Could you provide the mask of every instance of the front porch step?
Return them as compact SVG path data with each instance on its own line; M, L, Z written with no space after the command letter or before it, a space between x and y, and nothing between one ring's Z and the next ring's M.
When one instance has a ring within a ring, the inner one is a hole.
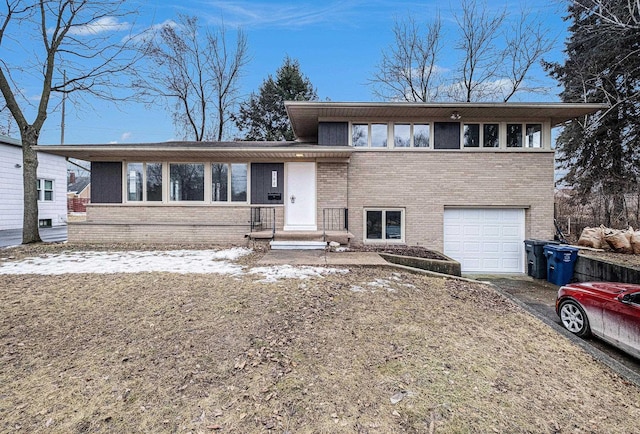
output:
M349 245L350 241L354 235L347 231L327 231L323 233L323 231L285 231L277 230L274 235L273 231L262 231L247 233L245 236L251 240L266 240L271 239L275 241L302 241L329 242L334 241L344 245Z
M283 241L271 241L270 246L272 250L324 250L328 244L323 241L311 241L289 240L285 240Z

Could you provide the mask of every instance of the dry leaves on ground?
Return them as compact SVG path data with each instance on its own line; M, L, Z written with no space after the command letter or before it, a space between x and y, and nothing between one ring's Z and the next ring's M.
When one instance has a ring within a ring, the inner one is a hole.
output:
M0 344L3 350L0 361L0 431L77 433L92 432L344 432L377 433L400 432L634 432L640 419L640 390L617 377L564 338L501 297L488 286L385 269L352 268L350 273L264 283L256 276L149 273L104 275L12 276L0 275Z

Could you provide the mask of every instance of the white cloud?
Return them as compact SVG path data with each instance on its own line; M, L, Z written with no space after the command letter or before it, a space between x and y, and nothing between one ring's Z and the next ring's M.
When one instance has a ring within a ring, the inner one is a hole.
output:
M224 23L232 27L239 26L246 28L264 25L295 27L300 27L320 23L333 23L349 20L348 15L349 11L359 6L359 2L343 2L339 1L294 3L290 2L268 2L260 3L244 1L214 1L209 2L212 8L219 9L214 13L209 14L212 19L217 14L224 17Z
M139 44L143 44L148 42L156 38L161 29L165 27L176 28L180 26L178 23L170 19L168 19L163 22L158 24L155 24L144 30L135 36L127 37L127 39Z
M72 26L69 30L68 34L73 35L79 35L83 36L88 35L96 35L105 32L114 32L128 30L132 27L128 22L119 22L116 17L110 17L106 16L92 22L84 25Z
M120 141L125 141L129 140L132 136L132 133L130 132L126 132L122 134L120 138Z

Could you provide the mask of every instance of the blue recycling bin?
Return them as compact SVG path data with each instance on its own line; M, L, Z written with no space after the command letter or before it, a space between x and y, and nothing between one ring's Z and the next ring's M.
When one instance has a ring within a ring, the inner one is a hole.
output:
M544 248L544 254L547 259L547 280L551 283L560 286L568 284L571 280L573 276L575 263L579 249L570 246L562 245L546 245Z

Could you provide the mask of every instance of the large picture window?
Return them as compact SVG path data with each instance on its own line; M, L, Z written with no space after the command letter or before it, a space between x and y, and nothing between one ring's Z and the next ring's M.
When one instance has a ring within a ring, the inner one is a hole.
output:
M54 201L54 181L45 179L37 179L37 187L38 201Z
M403 210L399 209L365 209L365 240L373 242L402 242L404 238L404 221Z
M247 202L247 164L241 163L235 163L231 164L225 163L212 163L212 202Z
M127 201L131 202L142 201L162 201L162 163L143 163L133 162L127 164L126 180L127 184Z
M204 164L200 163L172 163L169 165L170 185L170 201L204 201Z

